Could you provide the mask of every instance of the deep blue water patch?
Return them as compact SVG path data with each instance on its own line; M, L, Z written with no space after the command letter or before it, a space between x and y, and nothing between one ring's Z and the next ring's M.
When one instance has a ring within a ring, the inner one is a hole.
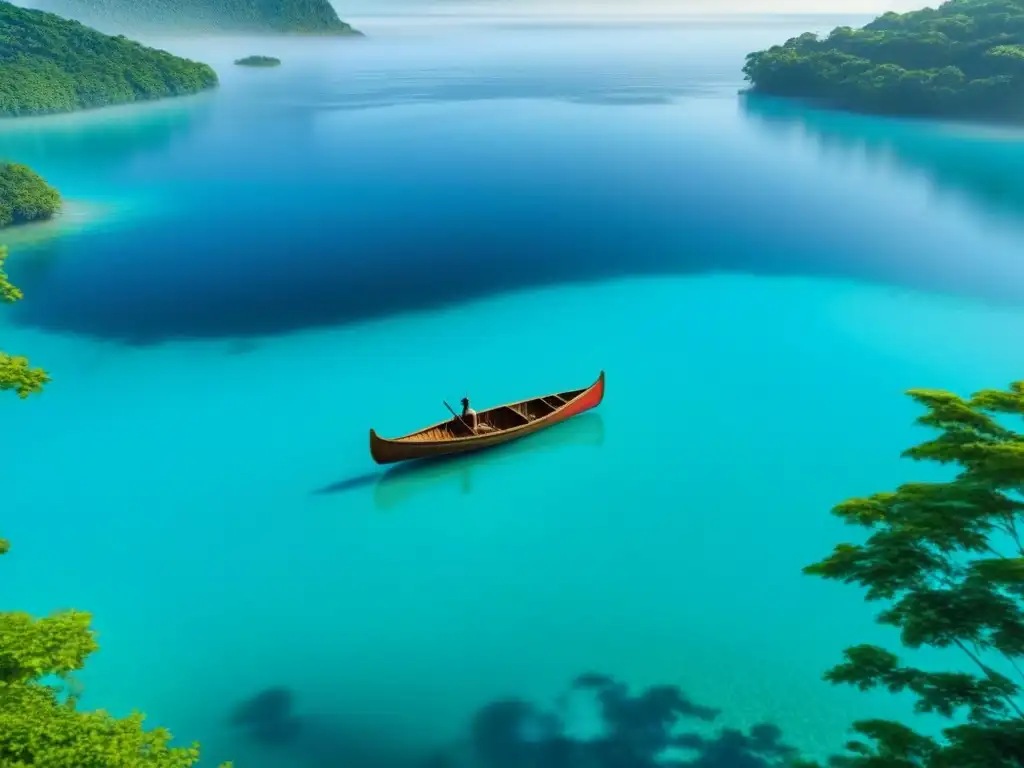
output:
M1020 300L1024 279L1016 239L1002 239L961 209L937 222L904 162L883 163L882 173L822 167L818 142L780 143L778 125L799 121L845 145L891 144L876 137L897 129L897 155L912 153L914 166L941 166L934 183L967 192L1014 184L998 169L1017 145L990 141L972 154L965 139L915 125L822 118L817 114L736 106L742 49L681 58L679 34L653 31L601 46L535 33L433 46L434 68L421 48L354 46L337 59L290 56L289 72L261 79L227 75L221 93L178 111L119 118L115 141L102 122L71 132L2 137L0 150L41 167L67 193L83 190L155 197L161 213L113 230L101 230L42 248L46 269L12 260L11 271L30 297L12 312L20 325L135 344L150 344L178 338L248 338L432 308L516 289L637 274L689 274L713 271L839 276L1004 300ZM960 147L973 162L950 163L951 150Z

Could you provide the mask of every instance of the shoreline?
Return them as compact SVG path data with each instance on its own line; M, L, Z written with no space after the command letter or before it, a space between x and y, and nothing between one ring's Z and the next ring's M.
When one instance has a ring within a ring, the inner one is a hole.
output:
M12 254L47 244L58 238L79 233L102 222L109 221L113 212L119 207L115 203L78 199L67 199L62 202L61 210L51 218L0 228L0 244L7 246Z
M143 113L147 116L160 115L177 111L181 112L210 99L217 90L218 86L193 93L85 108L81 108L68 111L16 116L0 116L0 134L7 131L21 132L25 129L59 127L78 127L93 121L102 122L122 117L126 112L134 112L133 117Z

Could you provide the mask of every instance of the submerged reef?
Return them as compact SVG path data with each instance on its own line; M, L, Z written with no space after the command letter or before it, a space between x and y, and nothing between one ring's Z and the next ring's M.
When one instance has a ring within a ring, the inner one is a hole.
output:
M301 722L293 713L294 697L290 689L280 686L276 686L264 690L245 700L236 706L229 719L231 724L244 730L249 738L259 743L281 745L294 742L301 731Z
M721 711L692 702L676 685L655 685L633 694L626 685L606 675L587 673L577 677L550 710L517 697L503 697L483 706L471 717L465 739L425 754L408 755L396 750L393 743L346 735L345 724L304 718L300 724L294 716L292 691L279 686L262 691L236 707L230 722L245 729L248 738L261 745L275 744L288 750L289 757L304 765L359 765L363 768L621 768L788 768L799 757L796 749L783 743L780 728L767 723L754 726L746 732L714 726ZM595 720L583 729L570 703L581 699L590 704ZM283 729L291 733L290 741L268 739Z
M495 702L478 711L470 730L477 758L488 768L567 768L578 766L596 768L783 768L798 756L795 749L781 742L781 729L771 724L756 725L747 734L731 728L714 731L713 724L721 711L692 702L677 686L658 684L633 695L625 684L605 675L590 673L579 676L570 686L569 695L588 694L595 700L601 723L597 734L585 738L572 736L571 722L564 711L546 711L522 700L510 699ZM681 729L686 720L703 724L699 731L687 732Z

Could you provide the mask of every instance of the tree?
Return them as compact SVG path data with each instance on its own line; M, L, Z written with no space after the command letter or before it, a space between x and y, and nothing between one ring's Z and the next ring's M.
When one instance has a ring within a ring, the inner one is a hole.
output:
M873 719L853 724L861 739L846 746L849 754L832 759L833 765L855 768L1021 768L1024 764L1024 550L1021 537L1024 532L1024 436L1007 425L1008 417L1024 416L1024 384L1021 380L1002 390L983 390L966 399L945 391L913 390L907 394L927 410L916 423L938 431L937 436L904 452L907 458L947 465L956 472L950 481L906 484L893 491L849 500L837 506L832 513L869 533L862 544L839 544L829 557L804 569L805 573L864 587L867 600L887 603L876 620L898 629L904 648L952 649L964 659L965 671L928 671L902 662L892 651L863 644L845 650L843 662L826 673L826 680L867 690L882 687L892 692L908 691L914 696L916 712L941 714L951 722L939 737L926 736L901 723Z
M145 730L143 715L137 713L118 719L105 712L80 710L71 675L84 667L87 657L98 648L89 613L72 610L37 619L23 612L0 612L0 767L15 768L189 768L199 761L199 745L183 748L169 747L171 734L163 728ZM43 371L30 368L26 360L0 354L0 388L17 391L22 398L39 391L49 379ZM0 295L6 303L21 299L21 293L10 283L2 269L6 250L0 248ZM0 556L8 554L10 543L0 537Z
M6 162L0 164L0 226L5 226L50 218L62 207L61 195L38 174L30 168L21 164Z
M0 37L4 42L0 72L0 117L55 113L197 93L217 86L219 78L210 66L141 45L122 36L112 37L74 21L54 14L0 2Z
M13 356L0 351L0 391L14 390L22 399L40 391L50 379L46 372L38 368L32 368L27 358L19 356ZM11 284L3 268L7 255L7 246L0 246L0 300L4 303L12 303L22 299L22 293Z
M935 7L903 14L886 13L862 28L838 27L823 39L808 33L747 56L744 72L753 92L812 100L824 106L871 113L1020 120L1020 97L1024 90L1024 4L1018 0L950 0Z

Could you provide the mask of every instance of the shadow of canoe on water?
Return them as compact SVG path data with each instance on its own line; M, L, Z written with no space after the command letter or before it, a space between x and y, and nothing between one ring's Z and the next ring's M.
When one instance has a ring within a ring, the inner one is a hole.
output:
M388 469L345 478L313 491L313 495L339 495L372 486L374 503L378 510L389 511L408 503L421 493L446 484L459 484L464 495L474 491L474 475L484 467L500 464L509 464L528 453L539 451L552 451L571 446L600 446L604 443L605 431L602 414L592 411L528 437L468 454L438 458L400 464Z

